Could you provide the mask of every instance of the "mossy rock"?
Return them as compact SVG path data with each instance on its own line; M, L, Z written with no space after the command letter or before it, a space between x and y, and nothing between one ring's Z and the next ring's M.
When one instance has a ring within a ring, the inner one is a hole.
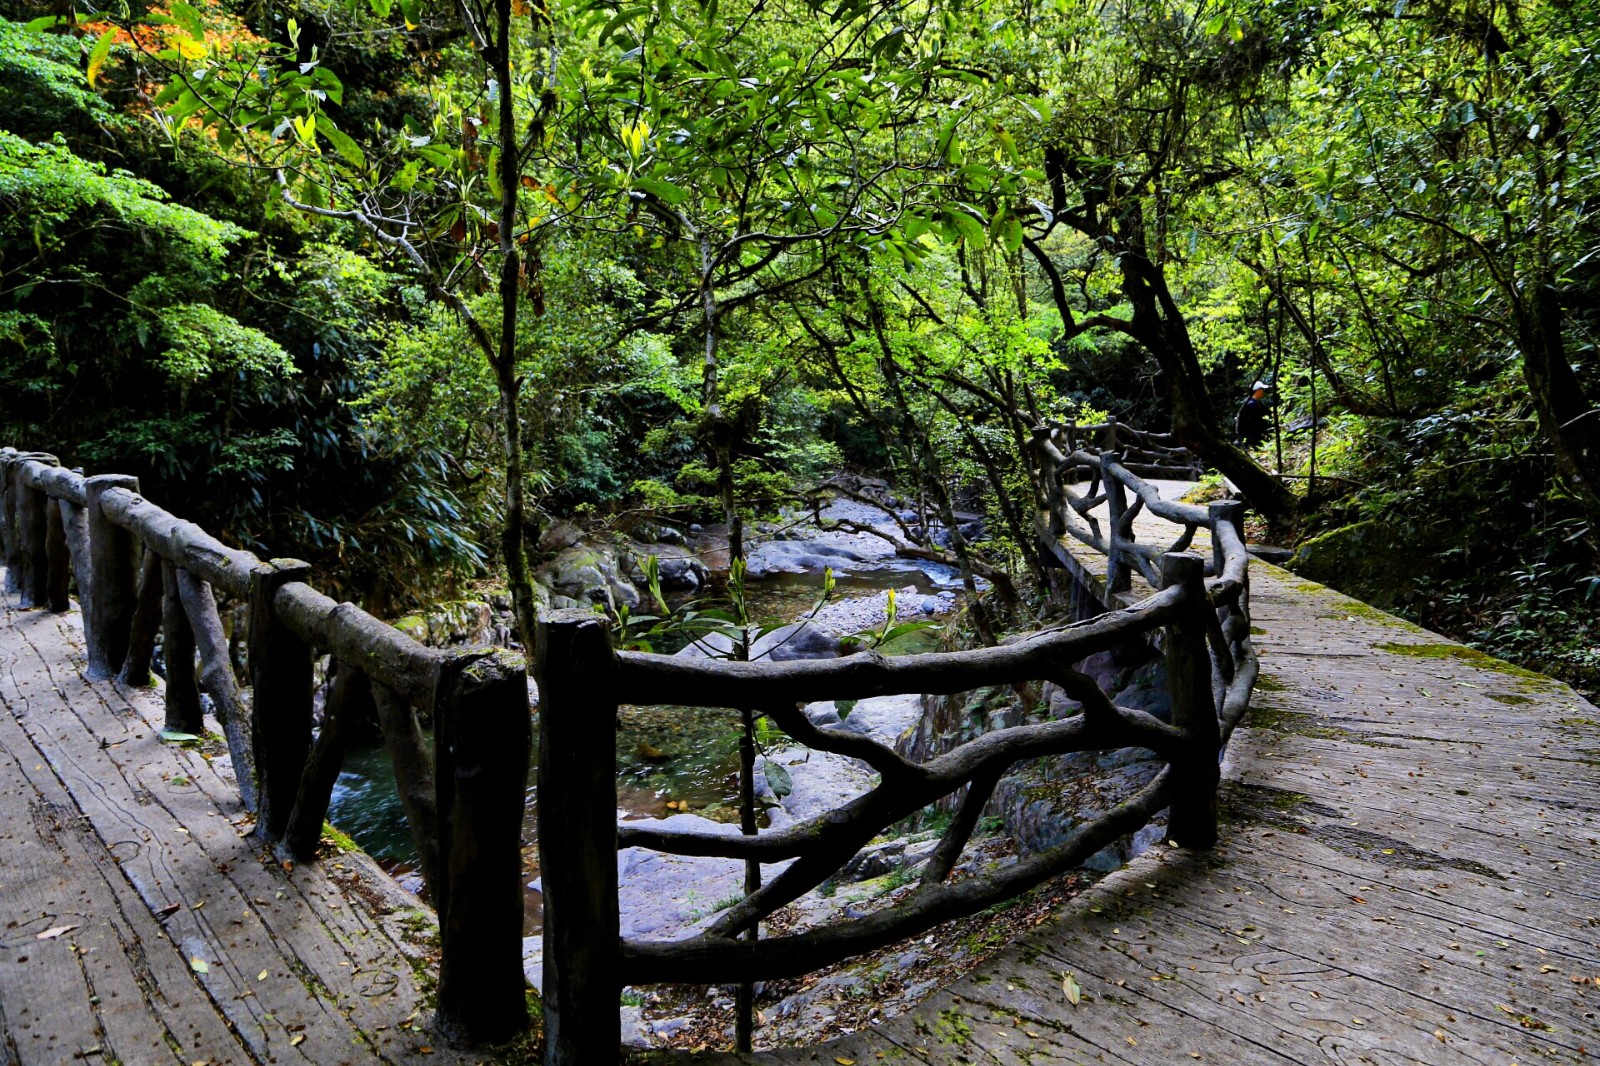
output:
M1302 576L1331 585L1356 598L1381 605L1391 604L1408 596L1416 588L1418 559L1431 556L1437 545L1417 543L1415 532L1406 527L1367 520L1322 534L1303 543L1286 566Z

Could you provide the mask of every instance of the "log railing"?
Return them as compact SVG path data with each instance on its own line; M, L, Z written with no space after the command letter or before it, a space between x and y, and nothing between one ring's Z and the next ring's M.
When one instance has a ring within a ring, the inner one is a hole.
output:
M887 658L871 652L834 660L773 663L683 659L612 650L605 620L585 611L555 611L540 624L540 831L545 918L544 989L548 1066L615 1063L619 1038L618 997L623 986L668 982L730 984L800 975L911 936L1014 897L1069 869L1168 809L1168 837L1181 846L1205 848L1216 842L1220 749L1247 707L1258 666L1249 637L1246 554L1236 503L1196 509L1163 501L1111 453L1096 469L1118 503L1105 545L1150 579L1154 593L1135 605L1065 628L1039 632L997 647ZM686 704L756 711L809 748L860 759L880 774L880 784L836 809L781 830L736 836L617 825L615 771L618 704ZM1014 762L1045 756L1132 746L1150 749L1169 764L1152 782L1058 844L999 871L947 881L997 782ZM814 725L802 711L806 703L904 693L946 694L1029 681L1052 681L1083 706L1069 718L993 731L922 764L866 736ZM788 865L694 936L667 942L620 938L615 851L629 846ZM866 844L895 823L952 793L961 795L955 815L908 897L872 915L766 940L752 935L771 914L827 880ZM1072 663L1141 637L1155 638L1164 650L1173 710L1171 723L1116 705ZM1185 527L1171 551L1155 554L1132 542L1131 517L1142 507ZM1081 453L1062 454L1047 429L1035 451L1056 491ZM1212 533L1212 560L1183 552L1202 525Z
M472 1042L499 1041L526 1028L527 1010L522 962L521 824L531 745L526 669L521 657L494 651L439 652L423 646L350 603L337 603L307 584L309 566L295 560L264 560L232 548L139 496L137 479L119 475L84 476L61 467L54 456L0 449L0 536L9 592L19 593L22 606L66 612L74 585L81 604L90 675L148 687L157 633L164 643L166 730L203 734L200 692L208 693L225 736L243 805L256 815L255 835L286 861L313 861L352 720L366 708L376 712L420 858L422 876L441 920L437 1023L446 1034ZM247 677L236 676L217 600L218 591L248 605ZM313 661L329 654L333 676L322 725L313 737Z
M1070 535L1106 556L1108 595L1129 591L1134 571L1154 587L1160 586L1159 560L1165 553L1187 551L1198 528L1213 527L1213 552L1205 571L1208 576L1227 577L1227 552L1237 543L1239 567L1244 565L1242 506L1233 502L1220 502L1202 507L1162 498L1156 488L1138 476L1153 469L1147 463L1130 463L1126 454L1111 448L1096 450L1090 444L1073 445L1082 436L1070 427L1045 425L1034 428L1030 460L1034 465L1035 482L1044 487L1048 536L1055 538ZM1145 510L1183 528L1175 540L1164 546L1137 542L1133 527L1140 513ZM1187 476L1182 467L1156 467L1161 477ZM1106 509L1105 529L1094 512L1103 504ZM1087 487L1075 493L1070 486L1087 478ZM1107 441L1121 440L1120 433L1103 435ZM1225 524L1229 529L1220 536L1214 528ZM1242 581L1242 568L1230 578Z
M1078 450L1093 452L1114 451L1121 455L1123 464L1130 472L1141 477L1180 480L1198 480L1203 471L1199 458L1189 449L1179 444L1173 434L1142 430L1112 417L1103 423L1084 425L1072 423L1047 425L1063 454L1069 455ZM1069 471L1069 478L1080 474L1078 470Z

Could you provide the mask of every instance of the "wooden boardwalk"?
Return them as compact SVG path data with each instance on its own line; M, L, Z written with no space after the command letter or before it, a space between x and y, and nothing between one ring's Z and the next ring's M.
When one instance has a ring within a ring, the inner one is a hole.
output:
M977 972L936 994L913 1013L824 1046L754 1055L656 1056L655 1061L872 1064L1231 1063L1511 1064L1588 1062L1600 1054L1600 712L1563 685L1514 669L1272 566L1254 562L1251 599L1263 671L1250 714L1232 741L1224 767L1224 833L1218 848L1201 854L1157 847L1107 878ZM1083 990L1076 1006L1062 992L1066 975Z
M315 864L286 869L253 840L224 758L214 765L207 751L159 740L163 709L154 693L86 679L78 615L18 609L9 595L0 603L0 1066L83 1062L114 1064L396 1063L457 1061L426 1032L434 918L363 856L334 854Z

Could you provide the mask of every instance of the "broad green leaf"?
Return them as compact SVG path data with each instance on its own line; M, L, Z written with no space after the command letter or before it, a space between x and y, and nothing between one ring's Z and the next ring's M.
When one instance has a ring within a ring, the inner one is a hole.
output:
M168 730L164 729L158 733L159 739L165 742L175 742L177 743L197 741L201 738L197 735L190 733L173 730Z
M338 129L326 114L319 114L316 118L316 130L326 138L340 155L357 168L365 168L365 160L363 152L354 140Z
M769 787L775 796L782 798L793 793L793 783L791 775L785 767L775 761L767 760L763 767L765 776Z
M93 86L107 57L118 29L114 26L105 31L99 36L91 50L88 60L86 74L88 85Z
M173 0L170 6L171 13L181 27L190 37L199 42L205 42L206 32L204 21L198 9L183 0Z

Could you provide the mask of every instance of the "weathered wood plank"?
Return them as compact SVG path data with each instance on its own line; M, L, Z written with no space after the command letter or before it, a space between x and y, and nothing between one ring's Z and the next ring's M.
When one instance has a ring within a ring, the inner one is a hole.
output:
M241 838L244 820L231 780L198 753L157 742L160 708L135 690L88 682L76 667L57 662L20 688L0 688L0 699L14 709L21 700L50 706L54 713L22 716L35 744L48 748L62 776L144 901L152 910L179 904L165 925L187 957L201 957L210 971L200 979L215 1005L257 1054L314 1062L453 1061L453 1056L416 1050L434 1043L423 1031L400 1027L417 1021L421 999L400 926L415 924L426 938L430 918L414 907L363 858L350 856L324 870L317 866L284 870ZM51 634L36 615L13 615L11 636L33 650L70 643L67 633ZM375 896L390 916L373 916L354 903ZM339 887L350 880L350 897Z
M11 1033L22 1061L57 1062L87 1054L96 1046L105 1062L190 1064L195 1061L250 1061L246 1051L196 988L190 968L109 857L103 844L10 714L0 713L0 809L8 815L0 834L0 963L0 1007L10 1002L11 1022L0 1027ZM66 924L78 927L43 943L37 934Z

